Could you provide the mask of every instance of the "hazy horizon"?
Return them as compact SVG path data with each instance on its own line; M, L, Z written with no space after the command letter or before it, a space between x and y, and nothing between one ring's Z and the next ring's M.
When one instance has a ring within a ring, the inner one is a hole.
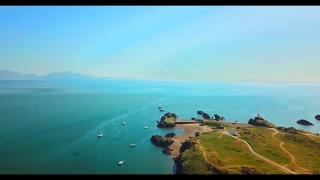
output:
M0 11L0 68L24 74L33 74L41 76L54 72L63 72L68 71L98 77L195 81L261 82L320 82L319 60L320 34L320 7L312 6L257 6L253 7L245 6L89 6L1 6Z

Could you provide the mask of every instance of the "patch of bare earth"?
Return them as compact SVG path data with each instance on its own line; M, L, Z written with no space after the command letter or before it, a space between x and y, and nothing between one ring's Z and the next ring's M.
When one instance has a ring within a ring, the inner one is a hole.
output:
M174 143L169 147L173 150L172 151L171 153L174 158L179 155L180 152L179 152L181 145L181 143L188 139L190 137L194 137L196 132L204 133L205 132L209 132L213 130L210 127L206 126L199 126L199 124L177 124L175 128L185 129L183 130L185 131L183 134L177 135L172 138L174 141Z

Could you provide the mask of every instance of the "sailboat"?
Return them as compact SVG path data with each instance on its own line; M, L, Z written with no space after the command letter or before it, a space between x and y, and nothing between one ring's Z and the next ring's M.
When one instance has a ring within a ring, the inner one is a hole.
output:
M99 128L99 134L98 132L97 137L102 137L104 135L101 130L101 128Z

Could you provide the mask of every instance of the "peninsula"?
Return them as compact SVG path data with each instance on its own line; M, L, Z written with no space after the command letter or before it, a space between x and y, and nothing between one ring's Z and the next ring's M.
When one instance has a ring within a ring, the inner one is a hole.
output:
M215 117L210 117L208 113L198 111L197 114L202 115L203 119L184 120L178 119L177 115L172 116L173 113L167 114L160 119L159 123L169 119L169 123L158 126L160 128L182 128L185 132L179 135L172 133L168 134L164 137L154 135L151 139L152 143L156 144L161 141L166 142L157 146L164 147L164 154L172 155L176 165L176 174L320 174L320 137L318 133L314 134L290 127L277 127L259 115L249 119L248 123L228 122L224 122L225 119L216 114Z

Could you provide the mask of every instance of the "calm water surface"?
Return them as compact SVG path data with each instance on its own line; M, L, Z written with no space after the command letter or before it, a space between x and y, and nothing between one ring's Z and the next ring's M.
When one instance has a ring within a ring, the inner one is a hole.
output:
M155 134L164 135L169 132L183 133L183 130L168 130L156 128L156 121L163 115L158 110L159 105L166 111L174 112L181 118L197 117L196 110L202 110L211 114L217 113L224 116L229 121L247 122L249 118L254 117L258 112L271 122L279 126L291 126L313 132L320 132L320 121L315 120L314 116L320 112L320 84L284 84L200 82L150 81L118 80L108 80L110 81L62 82L30 81L0 81L0 173L60 173L89 174L93 173L106 174L173 174L173 162L170 156L163 155L160 149L150 143L150 137ZM296 124L297 119L305 118L316 125L312 127L306 127ZM106 135L99 139L96 135L100 127ZM126 161L122 167L117 164L120 160ZM135 147L129 148L130 143L136 143ZM121 125L124 120L127 125ZM146 125L149 129L143 129Z

